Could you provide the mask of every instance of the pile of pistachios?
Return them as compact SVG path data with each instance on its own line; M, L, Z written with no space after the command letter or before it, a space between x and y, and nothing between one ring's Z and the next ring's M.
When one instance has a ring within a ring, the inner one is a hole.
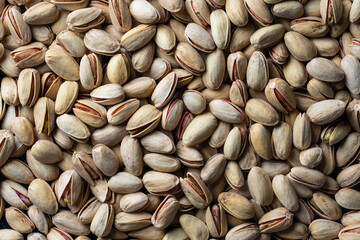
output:
M150 240L206 240L210 239L237 240L360 240L360 0L46 0L0 0L0 68L2 72L0 86L0 240L116 240L127 239Z

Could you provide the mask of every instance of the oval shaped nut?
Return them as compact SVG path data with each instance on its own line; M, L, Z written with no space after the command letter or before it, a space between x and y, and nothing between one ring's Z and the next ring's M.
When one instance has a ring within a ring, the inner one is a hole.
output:
M102 55L111 56L113 55L120 50L120 44L118 40L114 37L105 31L104 30L96 29L91 29L85 34L84 39L84 43L87 48L91 51L98 54Z
M170 195L169 195L167 196L166 196L164 200L163 200L155 211L151 219L152 224L157 228L160 229L164 229L171 224L180 207L180 202L174 197Z
M191 239L195 239L204 240L209 239L209 231L205 223L198 218L189 214L184 214L180 216L179 221L182 228L185 232Z
M151 214L146 212L132 213L121 212L116 215L114 224L116 229L120 231L132 231L144 228L150 225L151 225Z
M292 32L287 32L284 36L284 38L286 46L291 54L292 54L294 58L300 61L309 61L314 58L317 54L317 50L315 46L309 39L297 32L291 31Z
M314 78L308 82L307 87L309 94L317 100L324 100L327 98L333 98L334 96L334 91L329 84L329 83L324 82Z
M249 60L246 74L247 82L248 87L254 90L259 91L264 89L269 79L269 69L267 61L265 56L262 52L258 51L255 51L251 56Z
M208 26L210 23L210 12L206 1L204 0L186 0L185 3L186 11L190 17L190 22L191 20L191 19L196 23L203 26L204 28Z
M112 205L109 205L105 203L100 206L100 207L96 213L91 223L90 228L91 232L95 234L95 235L99 237L103 237L109 234L111 230L111 228L114 222L114 210Z
M256 22L257 23L262 26L266 26L270 25L273 21L273 18L269 9L264 1L256 0L254 1L250 0L246 0L244 1L246 9L250 15Z
M215 99L217 100L214 100L209 103L209 107L212 114L219 119L225 122L232 123L238 123L243 122L247 123L247 117L244 111L238 107L234 104L227 100L219 99Z
M15 105L13 106L19 105L19 98L17 82L16 80L10 77L4 77L1 82L1 96L4 102L9 105Z
M143 159L145 164L156 171L165 172L169 173L174 172L180 169L181 165L180 161L175 157L156 153L149 153L144 155Z
M200 176L204 183L209 184L215 183L221 176L223 173L225 169L226 165L226 159L224 155L222 154L215 154L209 159L201 170Z
M13 120L11 129L17 139L23 144L27 146L31 146L35 141L36 135L35 137L35 132L31 122L26 118L24 117L17 117Z
M21 233L25 234L30 233L35 229L35 225L34 224L29 217L20 210L14 207L10 207L5 209L5 218L7 222L10 226L13 229Z
M137 212L142 210L145 208L150 204L148 196L145 193L141 192L138 192L134 193L130 193L125 195L121 197L120 202L120 209L125 212Z
M203 181L202 181L198 175L190 173L186 173L186 178L180 178L180 185L185 195L191 203L194 206L199 209L203 209L205 208L211 203L212 199L212 195L210 191Z
M323 81L330 82L337 82L342 80L345 76L344 72L340 67L330 60L323 58L318 57L311 60L306 66L306 68L309 74L313 77Z
M293 124L293 143L296 148L300 150L302 150L306 149L310 146L311 142L311 134L312 136L311 124L310 120L307 114L305 113L299 113L296 118Z
M241 155L245 148L247 140L247 132L244 128L238 127L234 127L228 134L224 144L223 151L226 158L230 160L237 160L240 155Z
M56 214L58 211L58 203L55 196L54 192L48 184L48 183L43 180L39 179L34 179L30 184L28 188L29 193L29 197L32 203L43 212L52 215Z
M111 176L115 175L119 167L119 161L117 157L113 151L108 147L102 144L98 144L94 146L92 150L92 154L93 160L96 166L103 174L107 176Z
M239 219L250 219L254 216L255 212L253 203L243 196L235 192L223 192L219 194L218 199L219 204L223 207L226 212L235 217Z
M149 134L145 136L140 139L141 144L145 149L146 150L150 152L159 153L170 154L175 152L175 146L173 141L169 136L164 133L160 131L154 131Z
M141 73L145 72L150 68L153 61L155 50L155 45L153 42L149 42L149 43L140 49L133 53L131 60L132 61L132 65L136 71L141 72Z
M204 165L204 159L202 155L197 149L192 147L188 147L184 145L183 141L179 140L176 146L176 154L179 160L183 165L196 168L200 167Z
M175 129L178 125L181 119L183 111L183 101L182 101L178 99L173 99L167 104L163 110L163 113L161 123L162 128L168 131L171 131Z
M258 224L250 223L244 223L234 227L227 232L225 239L228 240L233 240L247 238L251 239L255 239L260 235L260 231L258 226L256 225Z
M297 1L283 1L272 6L271 11L273 15L277 17L291 19L295 19L300 17L303 15L304 11L303 5L299 2Z
M227 48L229 44L230 40L231 32L231 28L230 21L225 11L220 9L218 9L211 12L210 17L211 30L212 36L216 45L218 49L223 50Z
M129 173L125 172L118 172L118 173L110 178L108 182L108 187L109 187L111 191L121 194L132 193L139 191L142 187L143 185L141 179Z
M6 12L3 13L3 16L7 18L6 25L16 43L20 45L25 45L31 42L32 34L31 35L31 30L29 26L24 20L20 10L17 9L12 7L13 8L8 8Z
M214 115L209 112L206 112L195 117L190 123L185 130L182 138L185 145L188 146L193 146L200 143L204 141L211 136L211 135L215 130L217 126L217 121Z
M270 48L268 52L270 56L270 57L273 61L274 62L281 65L286 63L289 57L289 53L286 47L284 42L280 41L282 42L279 42ZM281 71L280 72L281 74Z
M287 160L290 155L293 141L292 138L292 130L290 126L290 125L285 122L280 122L280 124L273 128L271 140L273 147L273 152L275 159L276 157L282 160Z
M260 218L259 222L259 228L262 234L263 233L271 233L280 231L284 230L288 228L292 225L293 221L293 215L290 211L283 207L279 207L272 210L268 212Z
M111 21L111 22L116 30L122 32L126 32L131 29L132 24L132 20L130 12L128 6L124 0L113 0L109 1L109 13Z
M62 48L58 47L56 48L52 48L46 51L45 57L45 61L52 71L56 74L62 78L66 80L79 80L80 78L79 74L80 70L79 65L71 55Z
M341 61L341 67L343 70L345 74L345 84L349 90L352 94L359 94L360 92L360 62L355 56L347 54Z
M31 170L27 164L17 159L12 159L8 161L4 164L4 165L0 167L0 171L3 176L9 179L17 182L23 184L30 184L31 181L34 180L34 176Z
M322 149L320 147L316 146L309 148L300 152L300 161L302 165L306 167L313 168L319 164L322 161L323 157Z
M341 208L340 207L337 203L337 202L327 195L323 193L319 192L315 192L312 199L308 200L309 205L315 213L316 213L320 216L329 220L337 220L341 218L342 214Z
M236 81L239 80L244 81L247 67L248 61L246 57L242 52L238 51L229 55L227 59L227 68L229 76L232 81ZM240 95L246 95L247 97L247 91L241 90L244 92ZM243 87L239 86L239 88L245 88ZM245 87L246 90L246 85Z
M21 68L32 67L37 66L45 62L45 54L47 50L46 46L43 44L39 42L34 42L27 45L19 47L12 51L10 54L15 62L15 66Z
M160 19L160 14L156 8L155 6L154 6L149 2L142 0L135 0L134 2L133 0L129 6L129 10L133 18L138 22L145 24L153 24L157 23Z
M351 126L357 131L359 131L360 129L360 123L358 119L359 107L359 100L355 99L348 104L348 105L346 109L347 117L348 121L349 121ZM338 126L342 128L344 127Z
M232 102L238 106L244 108L246 104L248 97L247 88L245 83L244 82L240 80L237 80L232 83L229 94L229 97L231 101Z
M137 176L141 175L143 168L143 159L142 161L143 155L142 148L138 139L130 137L131 136L125 136L122 141L121 143L121 147L120 149L122 158L125 166L130 173L136 176Z
M34 205L31 205L28 211L28 215L31 220L32 220L36 227L41 233L46 234L49 232L49 228L51 227L51 223L48 215L44 213L40 210Z
M114 125L118 125L124 122L130 118L134 112L138 109L140 105L140 101L137 99L133 98L125 101L121 103L115 105L108 109L107 114L107 120L110 124Z
M276 79L270 79L265 89L265 95L268 101L278 110L283 113L287 114L296 108L296 98L292 90L286 81L283 80L279 78L274 78Z
M358 132L354 132L350 134L342 141L341 141L337 149L336 154L336 160L337 166L342 167L346 167L352 164L355 160L360 152L359 153L360 147L360 135Z
M28 210L28 207L33 204L32 203L29 198L28 195L28 191L21 185L20 184L10 180L5 180L0 183L0 192L2 195L3 200L4 200L12 206L24 210ZM1 205L4 205L3 201Z
M322 37L326 35L326 34L329 30L328 26L324 23L323 22L321 18L317 17L312 17L308 16L310 17L305 17L296 19L291 22L291 28L292 30L302 34L303 35L309 37Z
M107 123L106 118L106 108L99 104L92 102L94 101L84 99L82 100L77 100L74 105L73 110L74 114L82 121L90 126L99 128L103 126Z
M154 37L155 42L158 47L160 51L164 52L166 54L173 54L175 50L176 44L176 37L174 31L169 26L165 25L158 25L157 27L157 31Z
M231 53L233 53L237 51L241 51L242 50L250 44L250 38L251 36L256 30L253 24L249 22L248 24L242 27L237 27L232 34L232 37L229 45L229 49Z
M176 176L172 174L153 171L149 171L144 174L144 175L142 179L144 185L148 192L154 195L159 196L165 196L169 194L173 194L179 190L179 178Z
M154 79L149 77L140 77L129 81L123 87L123 89L127 98L145 98L150 97L154 90L156 86L156 83Z
M102 174L95 164L93 158L91 157L86 153L82 151L80 152L74 152L72 156L72 160L73 168L80 176L92 186L95 186L95 180L99 178L102 178Z
M51 72L46 72L48 73L44 73L41 77L41 92L40 92L42 96L49 98L54 101L56 98L56 97L58 90L62 83L62 79Z
M68 136L76 141L82 142L86 142L90 136L91 135L89 130L87 126L76 117L76 116L68 114L64 114L56 118L56 123L59 129L66 133Z
M351 131L351 127L348 123L347 121L340 121L338 122L332 123L325 127L323 130L321 134L321 140L324 142L330 144L328 145L333 145L339 142L345 138L350 132ZM351 122L352 117L348 115L348 119L349 119L351 125L353 125ZM352 126L357 130L355 126L356 125ZM347 110L347 115L348 113L349 115L348 109ZM350 104L348 107L349 108Z
M210 53L214 50L216 46L214 42L213 38L209 32L200 25L195 23L190 23L186 26L184 34L186 39L189 44L200 51L202 51L206 53Z
M79 86L77 82L71 81L67 81L63 83L62 83L60 87L56 98L55 105L55 110L56 114L60 115L66 113L70 111L78 95L79 90Z
M216 50L209 54L206 59L205 63L206 67L206 69L202 76L202 80L204 85L208 88L212 90L215 90L221 87L221 85L225 77L226 70L226 66L225 57L223 51L216 49Z
M250 193L255 202L261 206L265 206L270 205L273 200L274 194L271 184L271 181L268 175L262 168L258 167L253 167L250 171L248 175L248 184Z
M305 168L306 167L293 167L289 175L290 179L291 179L296 182L306 186L313 189L317 189L322 187L325 183L326 182L326 178L324 174L318 170Z
M58 213L53 216L52 221L55 226L62 229L68 233L73 234L77 236L82 235L88 235L90 232L89 226L85 225L86 224L81 223L80 219L78 219L76 215L69 210L60 210Z
M109 83L96 88L90 92L90 96L93 101L102 105L111 105L119 103L123 101L125 97L124 91L122 87L118 84L113 83Z
M277 175L273 178L272 183L272 187L275 194L275 195L285 208L293 212L297 211L299 208L299 201L296 192L290 183L287 177L283 175Z
M307 114L312 123L319 125L322 125L327 124L335 120L342 115L345 111L346 104L343 101L339 100L325 100L312 104L307 111Z
M13 58L10 54L10 50L5 49L2 57L0 63L0 70L1 70L7 75L13 77L18 77L21 70L21 69L16 66L16 63ZM21 46L17 46L15 47L19 47Z
M128 121L128 122L126 126L126 130L130 132L130 136L135 137L140 137L145 135L149 133L157 127L160 122L161 118L162 112L158 110L155 106L148 104L147 104L138 109L131 117Z
M15 147L15 138L12 132L9 130L2 129L1 131L0 129L0 142L1 146L0 151L0 166L4 165L6 163L10 156L12 152Z
M248 22L248 13L245 7L245 5L243 1L230 0L225 2L225 10L231 22L238 27L240 27L245 26Z
M36 102L40 91L40 75L38 71L34 69L27 68L27 69L22 70L19 75L17 85L18 83L18 92L19 100L23 107L24 106L28 106L32 107Z
M250 132L249 137L249 142L254 149L256 153L257 154L261 157L267 160L270 160L273 155L272 153L272 149L269 130L261 124L257 123L253 125L252 125L249 131Z
M33 25L38 25L49 24L54 22L59 18L60 14L60 12L57 7L53 4L49 2L41 2L37 4L36 4L31 7L27 9L23 15L23 18L26 23Z
M257 49L263 49L268 47L274 44L283 38L284 32L285 34L285 29L282 24L274 24L269 26L265 27L259 29L253 33L250 39L250 43Z
M175 72L171 72L162 79L157 85L154 90L152 94L151 99L155 106L155 107L160 108L165 106L171 99L175 91L177 84L178 80L177 76Z
M195 75L199 75L205 71L206 67L203 59L200 55L191 45L187 43L182 42L177 45L174 55L174 56L176 60L179 64L182 67L186 70Z
M311 40L315 45L317 49L318 53L319 56L324 57L332 57L336 55L339 51L340 50L340 46L339 42L335 39L331 38L314 38L316 39L311 39Z
M39 140L31 147L31 152L33 156L36 160L46 164L51 164L56 163L62 160L62 153L59 147L54 143L50 141L46 140Z
M290 55L288 60L286 64L284 65L283 70L285 78L290 85L296 87L303 87L306 83L308 79L308 74L305 67L304 63L301 62L296 59L291 55Z
M341 1L335 0L321 0L320 3L320 13L323 20L325 22L329 24L335 24L340 23L341 19L342 19L343 9L343 5Z
M221 205L217 204L212 205L214 206L209 206L206 211L205 216L205 220L209 230L210 234L214 237L219 237L223 236L227 233L228 229L227 222L227 217L224 210Z
M120 45L125 48L128 51L135 51L146 45L154 36L156 32L156 26L152 25L148 25L142 24L135 27L128 31L122 36Z
M66 21L68 26L68 29L77 32L85 32L100 25L105 21L105 17L100 13L102 13L101 9L100 9L96 7L87 7L89 8L78 9L74 11L71 12L68 16Z
M122 85L129 79L130 75L130 64L127 57L123 54L117 54L113 56L112 56L107 65L106 70L107 77L110 82L113 83L117 84Z
M43 133L49 135L50 135L55 125L55 106L54 102L50 99L46 97L43 97L38 99L35 105L33 110L34 114L35 128L38 133Z
M360 192L356 190L347 188L341 188L335 195L335 199L338 204L342 207L348 209L355 210L359 210L360 208L359 202L356 200L359 198L360 194Z
M253 98L249 100L248 100L245 107L245 111L247 115L250 119L254 121L262 124L266 126L273 126L277 125L280 119L279 115L276 111L270 104L263 100L258 98Z
M309 228L311 235L315 237L315 238L326 239L330 239L337 238L338 235L340 231L343 227L341 224L334 221L332 221L324 219L317 219L313 221L310 223Z

